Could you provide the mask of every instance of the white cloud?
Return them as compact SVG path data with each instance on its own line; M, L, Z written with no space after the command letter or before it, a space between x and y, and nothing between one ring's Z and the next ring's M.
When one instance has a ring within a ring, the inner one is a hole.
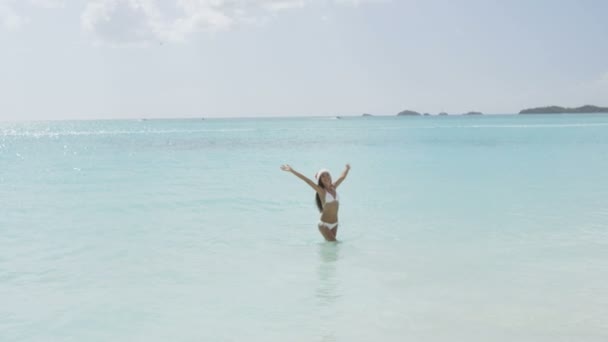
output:
M27 21L27 19L17 13L8 3L9 2L4 3L0 2L0 26L10 31L15 31L20 29L24 26Z
M151 1L141 0L99 0L90 2L81 16L81 25L86 32L94 33L100 40L110 42L116 44L127 44L138 43L154 38L154 20L160 15Z
M0 29L3 28L10 31L15 31L19 30L29 23L31 19L19 12L25 12L28 7L49 8L47 9L62 8L66 6L66 0L30 0L26 2L14 0L0 0Z
M258 17L287 10L305 7L319 0L177 0L173 3L160 0L90 0L81 16L81 24L84 30L96 39L97 43L116 45L149 43L156 41L166 41L179 42L186 41L190 35L201 32L225 31L240 23L256 22ZM364 2L377 2L381 0L330 0L339 5L357 5Z
M65 7L67 1L63 0L29 0L29 3L34 6L37 7L47 8L51 9L56 8L61 8Z
M261 6L271 11L277 11L286 9L297 8L303 8L307 3L303 0L273 0L275 1L269 0L271 1L262 1Z

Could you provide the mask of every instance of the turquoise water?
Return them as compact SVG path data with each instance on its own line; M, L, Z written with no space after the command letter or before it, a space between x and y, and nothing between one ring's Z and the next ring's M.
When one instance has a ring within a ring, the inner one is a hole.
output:
M0 341L571 341L607 341L608 331L608 115L505 116L470 117L416 117L237 119L0 123ZM320 167L328 167L336 178L348 162L353 168L340 189L341 210L337 244L325 243L315 227L318 217L312 191L300 180L278 168L286 162L311 178Z

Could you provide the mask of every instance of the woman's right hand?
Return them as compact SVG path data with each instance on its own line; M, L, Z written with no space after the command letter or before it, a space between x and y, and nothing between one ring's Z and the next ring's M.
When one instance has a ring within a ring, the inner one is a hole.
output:
M285 164L280 167L282 171L292 172L293 170L290 165L286 164Z

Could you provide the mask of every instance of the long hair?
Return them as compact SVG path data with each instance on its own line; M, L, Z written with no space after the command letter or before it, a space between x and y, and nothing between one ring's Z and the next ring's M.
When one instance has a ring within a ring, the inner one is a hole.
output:
M315 198L317 207L320 213L321 211L322 213L323 207L320 197L318 193L316 193ZM321 181L321 177L319 177L318 184L321 188L325 189L325 188Z

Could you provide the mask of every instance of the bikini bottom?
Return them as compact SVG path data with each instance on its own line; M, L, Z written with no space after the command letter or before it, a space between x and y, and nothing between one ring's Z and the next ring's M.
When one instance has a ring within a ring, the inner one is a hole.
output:
M330 223L325 222L323 221L319 221L319 227L325 227L331 230L332 229L338 226L338 222Z

